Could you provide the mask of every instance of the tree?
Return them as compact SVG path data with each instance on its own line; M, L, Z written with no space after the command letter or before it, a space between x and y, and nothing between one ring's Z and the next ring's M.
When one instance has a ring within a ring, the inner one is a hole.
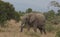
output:
M4 24L7 20L14 19L17 21L19 21L20 17L18 12L15 11L15 9L12 4L11 4L7 2L2 1L0 0L0 24Z
M30 8L29 7L26 11L26 13L28 13L32 12L32 9Z
M59 3L56 1L52 1L50 2L51 6L58 7L60 7L60 3Z
M60 16L60 10L57 11L59 12L55 15Z
M45 16L47 20L52 20L55 16L55 12L52 10L49 11L44 13Z
M22 16L26 13L25 12L19 11L18 14L19 12L20 16Z

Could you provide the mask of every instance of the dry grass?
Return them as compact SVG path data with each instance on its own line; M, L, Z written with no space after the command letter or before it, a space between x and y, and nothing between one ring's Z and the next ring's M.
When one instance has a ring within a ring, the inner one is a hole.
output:
M32 32L28 31L30 32L26 32L24 29L24 32L20 32L20 21L19 23L15 23L15 21L13 20L11 20L8 25L8 27L4 28L0 28L6 31L4 32L0 32L0 37L55 37L55 33L48 33L48 31L46 35L42 34L38 33L40 32L35 33L31 31Z

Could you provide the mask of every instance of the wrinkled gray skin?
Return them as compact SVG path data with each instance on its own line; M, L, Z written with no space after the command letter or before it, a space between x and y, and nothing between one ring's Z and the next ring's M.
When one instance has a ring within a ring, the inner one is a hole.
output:
M45 26L45 16L43 14L39 13L30 13L28 14L23 16L22 19L21 28L21 32L22 32L25 25L29 26L28 27L28 31L32 26L33 28L36 33L37 29L38 28L42 34L43 31L46 35Z

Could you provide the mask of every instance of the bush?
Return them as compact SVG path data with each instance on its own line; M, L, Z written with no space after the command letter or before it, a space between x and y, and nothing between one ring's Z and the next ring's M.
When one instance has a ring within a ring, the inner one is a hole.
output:
M4 23L8 20L13 19L17 21L17 23L20 19L20 16L18 12L15 11L15 9L12 4L11 4L7 2L2 1L0 0L0 25L4 26Z
M55 30L55 27L51 24L46 24L46 30L49 32L51 32Z
M56 31L56 36L54 37L60 37L60 31L58 31L57 33Z

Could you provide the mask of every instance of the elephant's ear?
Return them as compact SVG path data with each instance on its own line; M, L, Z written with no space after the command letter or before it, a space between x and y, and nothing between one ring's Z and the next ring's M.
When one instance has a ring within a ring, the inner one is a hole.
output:
M30 23L34 21L35 20L35 16L34 15L30 17Z

